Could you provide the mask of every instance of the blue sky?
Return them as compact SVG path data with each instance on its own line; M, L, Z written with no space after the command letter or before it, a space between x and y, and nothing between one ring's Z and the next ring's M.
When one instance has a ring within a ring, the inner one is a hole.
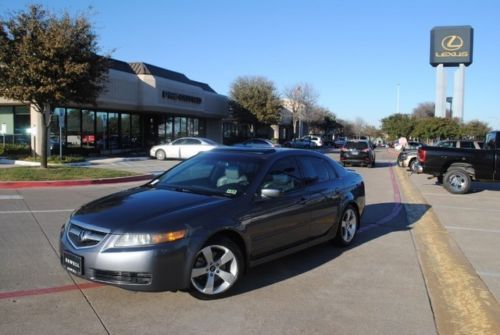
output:
M466 69L464 121L476 119L489 123L493 128L500 129L500 101L495 100L500 94L500 0L455 1L383 1L356 0L294 1L263 0L243 1L232 0L96 1L85 1L37 1L56 12L66 9L72 14L92 7L90 18L99 37L99 44L103 53L113 51L112 57L126 61L142 61L186 74L191 79L207 83L219 93L228 94L231 83L239 76L248 75L263 76L273 81L280 92L286 87L303 82L311 84L319 94L319 104L328 108L340 118L352 120L358 117L373 125L379 126L379 120L396 112L397 85L400 84L400 112L409 113L421 102L433 102L435 98L435 69L429 65L430 30L435 26L458 25L471 25L474 29L474 62ZM10 11L22 9L33 1L1 0L0 13L4 18ZM448 95L452 95L452 79L454 69L448 69Z

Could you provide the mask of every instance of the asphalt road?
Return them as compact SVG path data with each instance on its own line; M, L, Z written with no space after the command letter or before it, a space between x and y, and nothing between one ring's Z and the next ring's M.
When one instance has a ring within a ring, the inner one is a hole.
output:
M0 190L0 330L4 334L278 334L436 334L434 315L411 229L418 219L408 220L404 201L392 162L394 158L390 151L377 151L377 168L354 168L364 175L367 189L367 207L362 219L362 228L355 244L346 250L325 244L252 269L243 280L234 295L217 301L198 301L185 292L137 293L107 286L99 286L71 276L60 267L57 248L59 229L75 208L98 197L133 186L139 183L85 187ZM500 248L495 239L500 228L497 212L481 211L483 225L471 231L463 229L469 227L455 222L459 215L448 217L439 213L441 206L446 214L454 200L433 187L431 193L441 194L437 200L425 194L427 189L418 182L424 176L411 176L411 180L433 204L444 226L448 227L478 271L489 274L488 285L498 295L495 276L498 257L490 257ZM107 163L110 167L157 174L177 161L147 161ZM491 203L500 200L500 193L488 189L479 193L489 196ZM464 198L468 208L475 209L478 204ZM490 239L497 245L485 246L484 241ZM477 229L488 230L484 237ZM472 218L474 210L465 210ZM481 253L482 248L491 252Z

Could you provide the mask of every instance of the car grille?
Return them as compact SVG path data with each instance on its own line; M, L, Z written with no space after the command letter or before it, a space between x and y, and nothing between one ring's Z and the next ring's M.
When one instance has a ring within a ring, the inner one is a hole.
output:
M151 284L152 280L152 273L132 272L127 272L109 271L93 269L92 279L108 283L117 284L126 284L147 285Z
M67 235L69 239L76 248L81 248L95 246L104 239L107 234L103 232L92 229L82 227L76 224L72 223L71 222Z

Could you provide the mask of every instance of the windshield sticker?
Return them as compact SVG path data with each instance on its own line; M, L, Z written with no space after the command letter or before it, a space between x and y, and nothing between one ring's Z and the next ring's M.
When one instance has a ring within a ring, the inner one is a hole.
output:
M227 189L226 192L228 194L235 195L237 194L237 190L235 189Z

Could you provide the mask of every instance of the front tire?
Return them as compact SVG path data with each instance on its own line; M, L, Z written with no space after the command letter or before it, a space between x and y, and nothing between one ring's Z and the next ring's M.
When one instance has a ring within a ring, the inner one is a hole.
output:
M164 150L160 149L156 151L155 156L157 160L165 160L166 158L166 154Z
M359 215L355 207L350 204L344 211L341 218L335 239L335 243L340 246L349 246L354 240L356 236L357 231L359 227Z
M195 298L206 300L219 298L227 295L239 280L243 272L243 258L240 248L231 240L227 238L218 238L206 243L196 255L191 271L191 288L190 292Z
M453 194L463 194L468 193L471 187L472 180L469 174L465 170L461 169L457 169L453 170L447 171L445 175L444 174L443 185L447 191Z

